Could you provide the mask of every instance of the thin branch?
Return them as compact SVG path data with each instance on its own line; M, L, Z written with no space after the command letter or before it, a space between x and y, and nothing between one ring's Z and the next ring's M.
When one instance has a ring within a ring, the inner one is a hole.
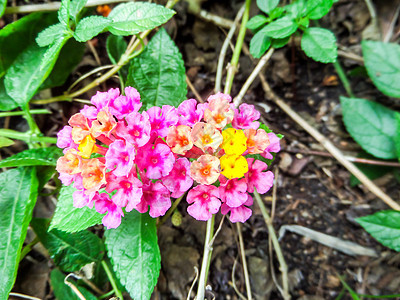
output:
M201 96L196 89L186 74L186 82L188 86L199 102L204 103L204 101Z
M86 299L83 295L74 284L68 281L69 277L74 277L78 279L82 279L81 278L77 276L73 273L71 273L65 277L64 282L67 286L68 285L80 300L86 300Z
M236 285L235 274L237 262L237 258L236 258L233 265L232 270L232 281L231 286L232 286L239 297L239 298L243 300L247 300L245 296L242 294L241 294Z
M231 28L234 24L231 20L224 18L223 18L219 16L208 12L204 10L200 10L198 16L205 20L213 23L218 26L225 28Z
M195 277L191 286L188 293L187 300L190 300L191 294L193 290L194 286L197 281L199 274L198 268L196 266L194 267L195 273Z
M236 225L239 239L240 251L241 258L243 267L243 270L245 281L247 295L247 299L251 300L252 298L251 286L250 282L249 275L248 271L246 258L244 245L242 233L241 226L239 222L237 222Z
M9 293L9 296L21 298L25 299L34 300L42 300L39 298L35 297L19 293L18 293L13 292Z

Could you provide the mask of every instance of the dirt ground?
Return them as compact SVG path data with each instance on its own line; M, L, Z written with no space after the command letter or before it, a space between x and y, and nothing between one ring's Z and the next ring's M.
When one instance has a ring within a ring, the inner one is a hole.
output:
M358 293L378 295L400 293L400 255L380 245L355 222L354 218L388 208L361 185L350 186L350 173L333 158L306 154L309 151L326 152L321 146L281 110L265 97L258 78L245 96L244 101L258 106L267 124L274 132L283 134L282 148L271 168L276 176L276 197L272 198L272 191L263 196L267 207L273 211L273 225L277 234L282 225L298 225L376 250L378 256L352 256L287 230L280 242L289 272L289 282L292 299L335 299L343 289L339 275ZM346 95L333 66L313 62L303 54L296 37L288 46L275 52L263 72L274 91L291 107L348 155L356 156L362 150L348 135L342 121L339 97ZM162 256L162 269L153 299L185 299L195 276L194 266L200 266L203 249L205 224L187 216L185 203L179 207L184 220L178 228L168 222L159 229L159 238ZM218 55L227 30L189 13L186 3L178 3L176 7L177 15L165 26L182 52L188 76L195 88L204 99L213 92ZM251 219L241 226L253 294L256 299L283 299L274 282L280 283L279 265L275 255L270 252L268 231L259 209L255 204ZM215 242L209 278L208 299L239 299L236 289L244 295L246 291L242 264L239 253L237 226L224 219L223 227ZM340 0L321 22L321 26L333 30L338 40L339 48L345 52L361 55L360 43L363 37L373 34L369 12L363 0ZM44 299L54 299L49 284L49 272L54 265L36 247L21 264L15 290ZM399 109L399 103L380 94L363 74L362 62L339 56L339 61L348 73L353 91L358 98L374 99L394 109ZM49 118L38 119L42 129L49 129L46 134L54 136L72 114L82 108L80 103L56 103L48 106L55 113ZM203 10L233 20L242 2L241 1L201 1ZM254 67L254 62L244 54L240 60L240 70L235 79L231 95L236 95ZM390 15L400 5L397 1L376 1L378 17L384 32L391 20ZM398 182L391 172L376 180L377 184L396 201L400 195ZM93 56L88 48L84 60L64 87L51 91L53 95L62 92L80 75L93 68ZM41 197L35 210L35 217L50 217L56 204L53 197ZM105 50L105 34L96 39L96 48L104 65L109 63ZM23 131L23 122L14 118L10 126ZM116 86L118 82L111 80L101 87L105 89ZM399 26L397 21L393 38L398 40ZM251 14L255 15L258 10L253 2ZM245 39L248 46L251 36L250 31ZM94 92L80 97L88 100ZM341 299L351 299L348 294ZM17 145L11 151L19 151ZM195 97L190 91L188 97Z

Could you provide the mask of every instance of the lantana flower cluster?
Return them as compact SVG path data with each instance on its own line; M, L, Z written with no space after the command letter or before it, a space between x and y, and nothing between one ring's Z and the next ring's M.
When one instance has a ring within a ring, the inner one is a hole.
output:
M58 134L57 146L64 149L64 155L57 161L57 169L60 174L60 179L64 185L72 184L76 190L73 194L74 207L94 206L97 212L104 214L103 223L107 228L115 228L119 226L124 213L134 209L141 213L149 211L151 217L163 216L171 206L171 198L180 198L190 189L187 196L189 214L199 220L207 220L221 208L221 213L226 214L230 212L230 220L234 222L247 220L251 214L252 197L248 194L256 188L259 193L266 193L273 184L273 173L267 170L267 164L253 158L245 158L249 154L259 154L272 160L272 153L280 150L278 137L259 128L257 119L261 116L252 105L242 104L238 110L234 108L229 95L220 93L210 96L207 102L199 105L195 99L184 100L178 108L168 105L160 107L155 106L140 112L142 106L139 93L132 87L125 87L125 95L120 95L119 89L111 89L107 92L98 92L91 100L92 106L86 106L71 117L67 125Z

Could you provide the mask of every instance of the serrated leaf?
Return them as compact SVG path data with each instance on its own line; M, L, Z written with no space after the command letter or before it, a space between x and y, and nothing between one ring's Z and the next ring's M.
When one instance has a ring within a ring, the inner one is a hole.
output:
M257 29L268 22L268 18L266 16L262 15L257 15L253 17L247 22L246 27L251 30L255 30Z
M76 23L79 16L79 14L85 6L87 2L87 0L73 0L70 2L69 13L70 11L70 16L74 21Z
M43 47L47 46L51 44L57 39L62 38L65 33L65 25L61 24L62 23L58 23L48 27L39 33L36 39L37 44L41 47Z
M59 22L68 28L69 28L70 7L70 0L61 0L61 5L59 10L58 11L58 18Z
M31 225L33 228L40 241L48 251L55 264L63 270L67 272L72 272L77 271L87 264L94 262L100 262L104 255L104 246L102 240L94 234L88 231L82 231L75 233L68 233L55 229L48 231L49 219L33 219Z
M309 18L309 19L316 20L320 19L328 13L333 4L333 0L308 0L307 2L307 6L306 13Z
M378 89L387 96L400 98L400 46L393 43L386 43L374 41L362 41L362 49L365 65L369 76Z
M380 211L372 215L367 216L355 219L368 233L369 233L377 240L385 246L394 250L400 253L400 211L387 210L385 211Z
M89 16L80 20L75 30L74 37L77 41L81 42L85 42L91 39L96 36L100 33L112 22L110 19L100 16Z
M110 34L107 39L106 44L106 49L110 60L113 64L117 64L121 57L123 55L127 48L127 44L123 36L118 36L111 34ZM129 65L127 64L122 67L118 72L123 82L125 82L127 78L129 70Z
M287 37L294 33L297 30L298 26L294 19L288 16L286 16L272 22L264 27L261 31L262 31L270 37L278 39Z
M161 260L160 253L157 241L156 225L155 220L146 213L142 214L136 211L132 211L123 218L121 224L118 228L105 231L105 242L108 255L112 261L115 272L126 289L135 300L144 299L149 299L157 282L161 265Z
M258 58L260 58L267 51L271 44L271 38L261 30L260 29L253 37L250 42L250 53L253 57Z
M169 105L178 106L186 97L187 90L186 79L184 64L182 57L178 49L165 30L162 27L153 37L142 54L132 60L129 71L127 83L128 86L134 86L140 93L142 102L148 107L155 106Z
M7 93L4 84L4 77L2 78L0 78L0 100L1 98L0 105L0 111L9 111L14 109L19 106L18 105Z
M114 8L108 16L113 22L109 27L110 32L115 35L133 35L144 31L152 29L167 22L175 13L174 11L163 6L151 3L139 2L130 2L128 3L120 4Z
M387 108L378 103L363 99L340 97L343 116L343 120L347 130L356 142L367 152L379 158L388 159L392 159L397 157L394 139L396 132L396 123L394 111Z
M54 294L57 300L80 300L80 299L77 295L64 281L66 276L59 270L57 269L53 269L50 274L50 283L53 289ZM76 286L77 288L82 294L86 300L97 300L97 298L85 288L80 286Z
M7 3L7 0L0 0L0 17L2 17L4 13Z
M0 210L2 213L0 220L0 229L2 233L2 237L0 241L0 299L8 299L8 295L12 288L16 277L19 263L22 246L26 236L28 226L32 216L33 208L36 202L38 185L35 168L19 168L10 170L0 173Z
M301 40L301 47L305 54L315 60L324 63L331 63L336 61L337 57L337 52L336 39L333 33L327 29L319 28L312 27L305 30Z
M47 148L29 149L18 153L10 157L8 157L0 161L0 167L9 167L30 166L55 166L59 157L61 157L63 154L61 149L56 147L49 147Z
M397 158L400 162L400 114L399 112L395 112L396 126L396 133L394 137L396 151L397 155Z
M285 6L285 10L295 19L300 18L306 15L306 0L295 0L290 4Z
M267 14L272 10L279 4L279 0L257 0L257 5L261 11L262 11Z
M84 230L90 227L101 223L104 216L103 214L99 214L95 209L91 209L87 207L77 208L73 206L73 200L72 193L77 190L72 186L64 186L61 188L56 209L49 228L50 230L55 229L67 232L76 232Z

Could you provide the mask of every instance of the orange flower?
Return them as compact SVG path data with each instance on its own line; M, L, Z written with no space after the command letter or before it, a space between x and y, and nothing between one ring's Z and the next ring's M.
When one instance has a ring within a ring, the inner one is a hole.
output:
M69 121L69 124L72 128L71 135L74 142L75 143L79 145L85 137L89 134L90 134L90 129L88 124L88 120L83 114L79 113L77 113L72 116Z
M94 137L97 137L103 134L107 137L110 137L111 133L117 125L117 123L114 118L112 114L110 113L108 109L99 112L97 116L97 120L93 121L92 125L91 132Z
M221 144L223 139L221 134L213 125L201 122L197 122L194 126L192 130L191 136L193 140L195 146L196 146L204 151L211 148L213 153Z
M166 140L166 141L169 147L171 147L171 151L176 154L185 155L187 151L191 149L193 146L193 142L191 136L191 128L188 126L184 125L180 125L178 126L170 126Z
M81 157L76 149L70 149L65 153L66 154L58 159L56 168L59 173L65 173L71 175L79 173L82 171L82 157Z
M246 129L245 128L244 133L247 138L247 149L249 154L258 154L263 153L265 149L269 146L270 142L268 136L268 135L265 130L261 129L256 130L254 129Z
M232 122L234 115L234 110L230 106L229 102L231 101L231 96L221 93L216 93L218 94L213 95L208 98L209 103L208 108L205 109L204 114L204 120L208 123L214 125L218 129L224 128L227 124Z
M111 11L111 8L107 5L101 5L97 6L97 10L96 8L97 13L102 14L103 17L107 17Z
M218 178L220 174L220 164L219 159L209 154L206 154L199 157L198 161L193 161L190 168L190 174L192 178L201 184L205 184L209 185L215 182Z
M100 189L102 185L106 183L105 175L106 167L99 159L95 158L89 160L84 163L82 174L82 181L83 187L87 190L87 194L91 193Z

